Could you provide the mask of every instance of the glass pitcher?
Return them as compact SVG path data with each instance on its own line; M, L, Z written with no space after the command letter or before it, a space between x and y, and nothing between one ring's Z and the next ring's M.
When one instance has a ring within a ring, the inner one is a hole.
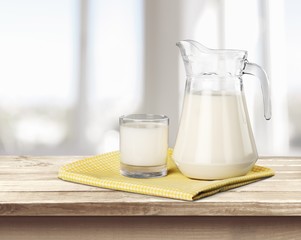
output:
M266 73L261 67L253 63L247 62L247 52L240 50L218 50L208 49L196 41L188 40L177 42L177 45L180 49L186 71L186 85L184 101L179 128L173 155L173 159L182 173L188 177L198 179L221 179L244 175L251 169L257 160L258 156L248 114L243 88L243 83L242 78L243 74L250 74L258 77L261 83L264 103L264 116L268 121L271 117L271 110L269 85Z

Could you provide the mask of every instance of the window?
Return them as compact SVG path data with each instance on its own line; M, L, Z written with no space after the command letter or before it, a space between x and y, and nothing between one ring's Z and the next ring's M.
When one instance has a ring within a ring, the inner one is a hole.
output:
M143 6L141 1L126 1L116 0L112 1L34 0L0 1L0 63L1 67L0 76L1 81L0 96L0 153L5 154L94 154L101 150L106 151L118 146L118 116L124 113L135 112L141 103L141 99L143 82L141 78L142 60L142 12Z
M173 146L176 136L178 119L183 97L185 76L183 67L175 42L184 39L194 39L211 48L227 48L246 49L249 54L248 60L259 64L269 73L271 85L273 114L272 120L266 122L263 116L263 105L259 81L255 77L244 76L244 84L248 108L259 155L299 155L301 151L301 84L298 78L300 70L301 32L300 2L296 0L246 0L242 1L230 0L189 0L185 1L163 0L101 0L11 0L0 2L0 154L94 154L118 149L118 117L123 114L142 112L165 114L170 117L170 145Z

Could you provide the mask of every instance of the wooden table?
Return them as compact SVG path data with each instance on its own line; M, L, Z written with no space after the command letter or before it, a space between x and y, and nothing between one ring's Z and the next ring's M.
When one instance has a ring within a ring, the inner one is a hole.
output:
M97 239L206 239L278 239L301 239L301 158L265 158L259 160L257 164L273 168L276 172L276 176L265 180L225 192L194 202L189 202L141 195L110 190L76 184L62 181L56 178L59 167L83 157L30 157L22 156L18 157L2 156L0 160L0 240L39 239L80 239L84 240Z

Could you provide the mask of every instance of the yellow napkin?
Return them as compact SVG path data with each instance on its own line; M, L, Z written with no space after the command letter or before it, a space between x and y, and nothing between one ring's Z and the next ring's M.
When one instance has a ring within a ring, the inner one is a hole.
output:
M168 155L168 174L166 177L147 179L142 179L130 178L120 175L120 156L119 152L112 152L88 158L64 165L59 171L59 178L64 180L98 187L107 188L124 191L170 198L186 200L195 200L212 195L216 193L224 191L254 182L274 175L273 170L260 166L255 165L251 171L244 176L221 180L207 181L190 179L181 174L172 160L171 159L172 151L170 148Z

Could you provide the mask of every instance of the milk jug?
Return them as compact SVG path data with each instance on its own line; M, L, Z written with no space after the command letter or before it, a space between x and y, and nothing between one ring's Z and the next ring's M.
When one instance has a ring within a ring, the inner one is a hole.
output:
M191 178L212 180L229 178L243 175L250 171L257 160L258 156L248 114L243 87L242 75L246 74L254 75L260 80L263 95L264 111L265 120L271 119L271 108L268 78L264 70L259 66L253 63L247 62L247 52L240 50L217 50L209 49L195 41L189 40L177 42L183 59L186 71L186 84L183 108L177 138L172 157L181 172L186 176Z

